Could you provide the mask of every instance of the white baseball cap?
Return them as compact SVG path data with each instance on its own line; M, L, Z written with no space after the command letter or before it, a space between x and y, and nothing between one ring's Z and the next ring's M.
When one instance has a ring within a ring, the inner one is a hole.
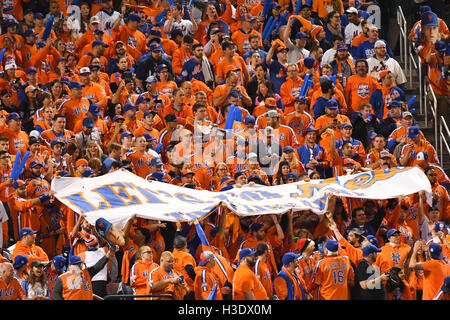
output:
M386 43L382 40L377 40L374 45L374 48L381 47L386 47Z
M8 63L7 65L6 63L4 70L6 71L8 70L17 68L17 65L14 63Z
M349 7L346 11L347 13L351 13L358 14L358 10L354 7Z
M91 73L90 68L88 67L84 67L80 69L80 74L87 73Z

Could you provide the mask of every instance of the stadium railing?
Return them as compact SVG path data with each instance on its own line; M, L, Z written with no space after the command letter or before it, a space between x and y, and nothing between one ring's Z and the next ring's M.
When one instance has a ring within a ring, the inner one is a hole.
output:
M448 155L450 156L450 146L449 148L450 140L450 131L447 125L445 118L442 116L440 118L440 123L441 121L439 128L440 151L439 150L440 158L440 162L442 166L444 163L444 145Z

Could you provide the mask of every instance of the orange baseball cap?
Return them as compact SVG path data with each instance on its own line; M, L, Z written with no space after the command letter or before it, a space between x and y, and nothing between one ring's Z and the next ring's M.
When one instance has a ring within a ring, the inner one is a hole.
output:
M275 107L277 106L276 99L271 97L269 97L265 99L264 104L264 105L268 106Z
M384 78L389 72L390 74L390 71L388 70L382 70L379 74L379 76L380 80Z
M311 37L315 37L322 29L323 31L323 27L322 26L318 26L318 25L314 27L311 31Z
M184 170L182 173L182 175L183 177L189 174L196 175L194 174L196 173L191 170Z
M25 93L27 93L32 91L39 90L35 87L30 85L25 88Z
M78 159L75 164L75 166L76 168L82 165L83 164L88 165L88 161L87 160L82 158L83 159Z

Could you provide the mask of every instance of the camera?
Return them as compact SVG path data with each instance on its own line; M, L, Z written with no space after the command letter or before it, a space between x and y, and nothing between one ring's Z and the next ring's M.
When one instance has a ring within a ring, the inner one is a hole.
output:
M402 269L398 267L393 267L387 274L389 278L388 279L386 285L389 291L392 291L396 289L396 288L400 288L401 290L404 288L404 284L399 274L400 273Z

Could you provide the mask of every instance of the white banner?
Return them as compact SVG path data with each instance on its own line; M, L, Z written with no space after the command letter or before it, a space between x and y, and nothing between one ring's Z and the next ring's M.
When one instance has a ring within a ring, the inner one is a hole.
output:
M125 170L119 170L96 178L86 178L58 177L52 180L51 189L55 191L56 198L76 212L85 214L88 221L93 224L101 216L119 228L123 227L128 219L135 214L139 217L164 221L191 221L204 217L222 201L235 213L240 216L284 213L291 209L295 211L310 209L317 214L323 214L326 205L327 193L354 198L377 199L386 199L404 196L425 190L430 200L431 186L425 174L417 167L398 167L386 170L379 170L321 180L313 180L309 182L300 182L277 186L247 186L222 192L214 192L190 189L156 181L148 181Z

